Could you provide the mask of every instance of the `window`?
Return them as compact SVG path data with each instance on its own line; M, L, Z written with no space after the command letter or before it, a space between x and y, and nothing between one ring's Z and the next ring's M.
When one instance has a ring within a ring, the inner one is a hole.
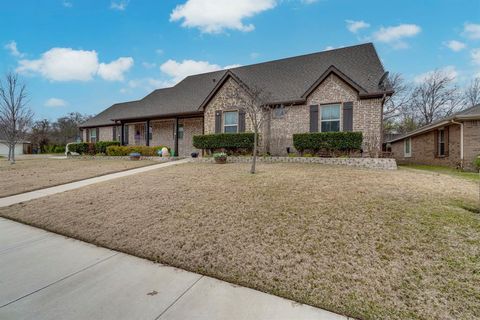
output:
M273 118L278 119L283 118L285 114L285 110L284 105L275 105L273 108Z
M149 126L148 131L148 140L152 140L153 138L153 130L152 126Z
M404 140L404 157L411 157L411 138L408 138Z
M331 105L321 105L321 132L333 132L340 131L340 111L341 109L340 104L335 104Z
M184 135L184 126L183 124L179 124L178 127L178 139L183 139Z
M96 143L97 141L97 137L96 132L98 131L94 128L93 128L89 130L89 136L90 134L89 141L92 143Z
M440 129L439 131L438 129L438 144L437 148L438 152L438 156L444 156L446 155L445 150L445 131L444 129Z
M238 112L236 111L229 111L223 113L224 117L224 133L237 133L238 131Z

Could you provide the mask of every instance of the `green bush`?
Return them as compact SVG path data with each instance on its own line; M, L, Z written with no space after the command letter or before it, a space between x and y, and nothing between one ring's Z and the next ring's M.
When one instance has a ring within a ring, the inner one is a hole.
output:
M63 146L58 145L54 147L54 153L64 153L65 151L65 146L61 145Z
M69 152L74 152L80 154L95 154L95 145L92 143L81 142L79 143L75 143L69 144L68 148ZM93 153L92 151L93 148Z
M214 153L213 156L214 159L220 159L227 158L227 154L223 152L219 152L221 153Z
M224 150L231 153L233 152L236 153L243 149L249 151L253 150L254 142L254 133L249 132L245 133L227 133L217 134L199 135L193 136L193 146L198 149L208 150L213 153L216 150Z
M65 151L65 146L61 145L44 145L42 148L42 153L64 153Z
M298 151L302 153L306 151L316 154L321 151L332 152L349 152L362 150L361 149L363 137L361 132L320 132L316 133L311 133L293 134L293 145Z
M106 149L106 154L109 156L127 156L131 153L139 153L143 156L158 156L158 151L163 149L165 147L163 146L155 146L149 147L151 146L108 146Z
M473 163L475 167L479 170L480 170L480 155L479 155L474 159Z
M97 154L100 153L106 153L106 151L107 147L112 146L120 146L120 142L118 141L100 141L95 144L95 150Z

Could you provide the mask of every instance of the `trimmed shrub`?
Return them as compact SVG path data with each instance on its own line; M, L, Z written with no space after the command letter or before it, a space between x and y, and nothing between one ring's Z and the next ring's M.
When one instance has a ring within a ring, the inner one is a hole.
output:
M132 153L139 153L143 156L158 156L158 151L165 147L166 146L151 146L153 147L147 146L108 146L106 149L106 154L109 156L128 156Z
M480 170L480 155L479 155L474 159L473 163L477 170Z
M307 151L314 154L317 154L322 151L331 153L342 152L349 152L360 151L362 146L363 136L361 132L318 132L312 133L293 134L293 146L301 153Z
M55 145L44 145L42 148L42 153L64 153L65 151L65 146L61 145L57 145L53 144Z
M100 141L95 144L96 153L106 153L106 151L107 147L112 146L120 146L120 142L118 141Z
M245 133L225 133L219 134L197 135L193 136L193 146L198 149L208 150L212 153L216 150L224 150L230 153L237 153L243 150L249 151L253 150L254 142L254 133L249 132Z
M69 152L74 152L80 154L89 154L89 152L92 152L92 154L95 154L95 147L93 143L79 142L81 143L73 143L68 145ZM93 152L92 150L93 148Z

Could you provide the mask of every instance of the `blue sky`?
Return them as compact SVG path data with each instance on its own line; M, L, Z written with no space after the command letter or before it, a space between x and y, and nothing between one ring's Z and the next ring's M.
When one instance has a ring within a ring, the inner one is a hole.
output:
M411 81L438 67L454 75L461 86L480 73L480 0L430 0L378 1L336 0L203 0L159 1L135 0L18 0L3 2L0 11L0 72L15 70L23 76L30 94L30 106L38 118L53 119L73 111L90 114L97 113L114 103L142 98L153 89L173 85L186 75L238 65L244 65L367 42L374 43L387 70L401 73Z

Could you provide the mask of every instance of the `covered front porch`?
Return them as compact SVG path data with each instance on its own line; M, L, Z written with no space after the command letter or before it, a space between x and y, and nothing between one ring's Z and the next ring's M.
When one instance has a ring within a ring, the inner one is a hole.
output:
M192 144L193 136L203 134L203 117L196 116L192 117L177 117L158 119L127 120L117 121L118 125L115 127L117 140L123 145L160 146L165 146L172 150L175 156L179 156L183 157L188 156L193 152L200 152L200 150L194 148Z

